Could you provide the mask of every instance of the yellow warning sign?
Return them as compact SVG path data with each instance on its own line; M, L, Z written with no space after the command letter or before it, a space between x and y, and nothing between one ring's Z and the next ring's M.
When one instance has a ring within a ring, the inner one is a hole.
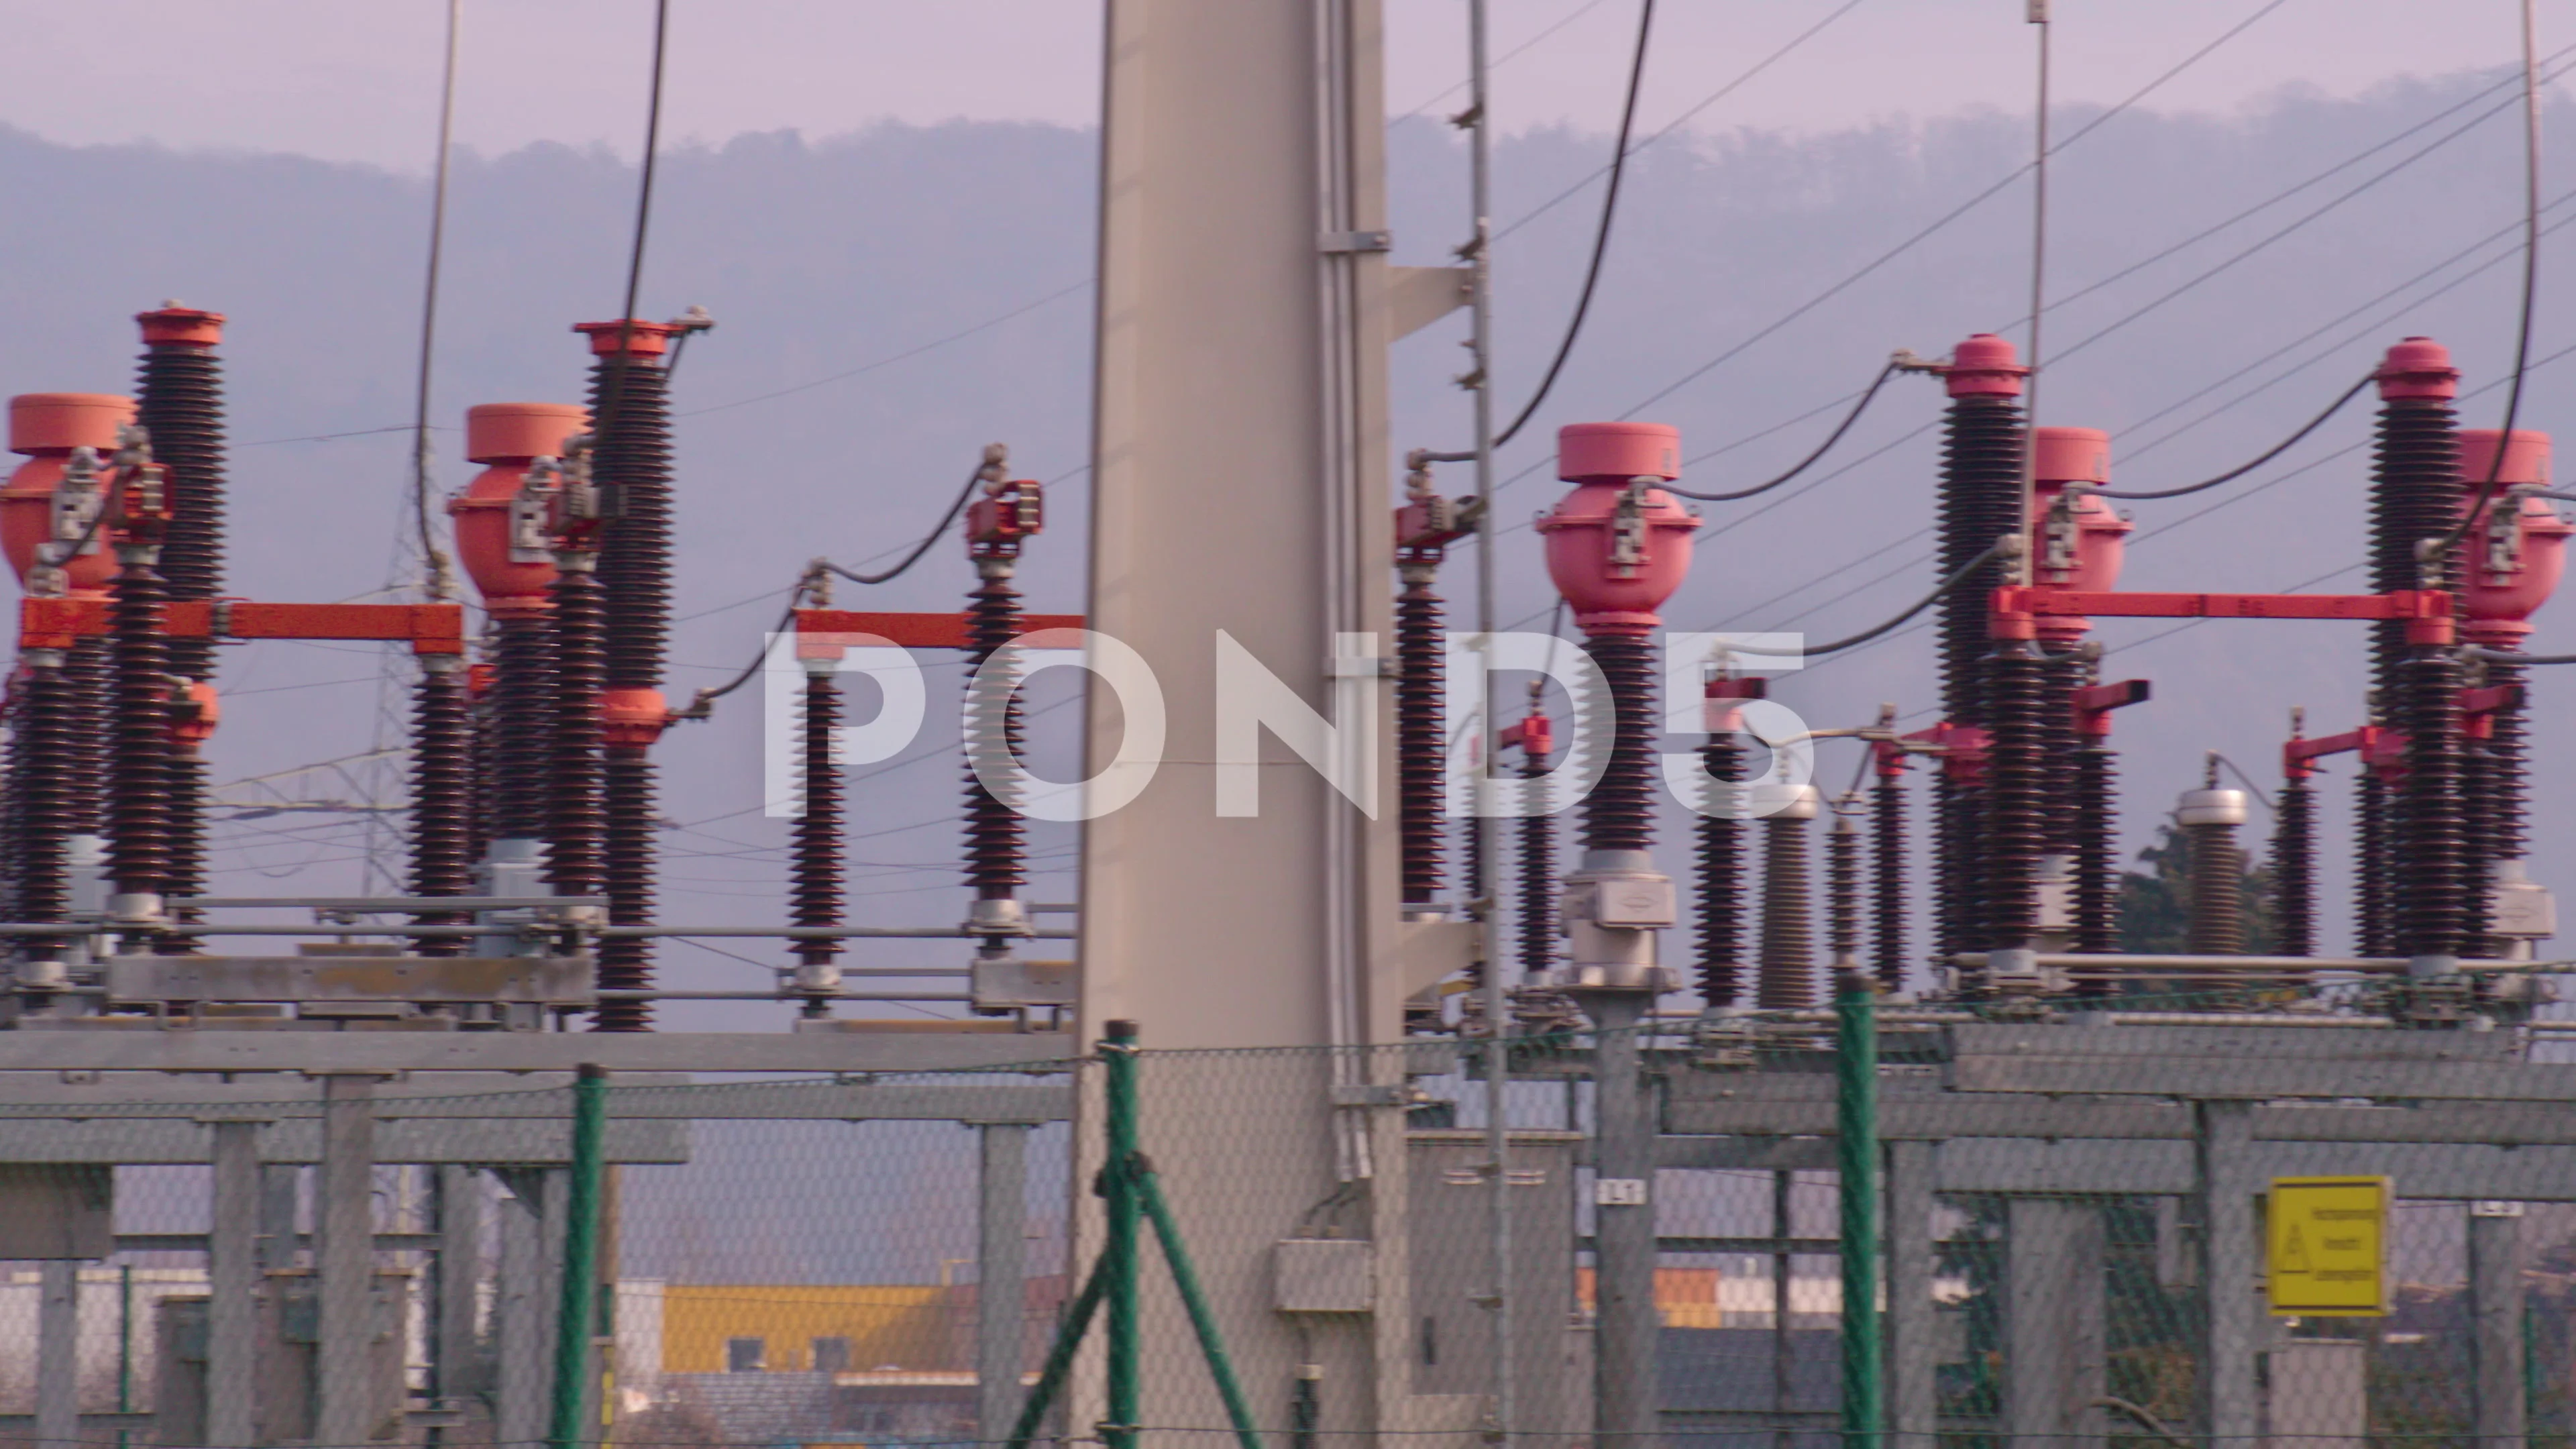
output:
M2385 1268L2386 1228L2391 1200L2390 1180L2384 1177L2295 1177L2272 1179L2268 1211L2268 1265L2270 1307L2273 1314L2320 1316L2383 1316L2389 1311Z

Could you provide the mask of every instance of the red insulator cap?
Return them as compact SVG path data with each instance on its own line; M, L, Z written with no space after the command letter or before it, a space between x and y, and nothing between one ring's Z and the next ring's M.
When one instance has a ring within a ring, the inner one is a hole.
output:
M600 694L600 712L605 743L613 747L647 748L656 741L669 722L669 712L663 695L654 689L609 689Z
M481 464L531 460L541 456L563 456L567 440L588 430L589 413L579 405L521 402L474 405L467 410L465 455L469 461Z
M1663 490L1648 488L1630 518L1623 518L1624 500L1634 479L1678 476L1679 431L1659 424L1574 424L1560 430L1560 474L1579 485L1534 526L1545 538L1550 577L1588 634L1643 635L1661 624L1657 611L1687 575L1698 520Z
M210 347L220 345L225 317L222 313L184 307L172 301L159 309L138 314L136 318L141 327L143 342L154 347L171 346Z
M191 681L184 686L185 698L174 702L169 719L169 737L172 745L185 753L194 753L217 732L221 717L220 698L213 683L205 681Z
M2429 337L2408 337L2390 348L2376 376L2382 400L2450 400L2457 397L2459 375L2446 348Z
M39 393L14 396L9 402L9 446L12 451L33 456L50 452L67 454L74 448L85 446L99 450L103 458L116 447L118 430L135 418L136 406L131 398L115 395L76 393Z
M1666 480L1678 479L1680 466L1678 429L1667 425L1625 422L1567 424L1559 429L1559 475L1562 480L1578 482L1599 481L1624 485L1636 477L1650 476Z
M616 356L622 351L630 358L657 358L667 353L669 336L681 329L670 323L633 319L624 322L614 321L575 324L572 330L589 336L593 356Z
M1947 394L1953 398L1976 396L2017 397L2023 392L2023 380L2031 369L2018 363L2016 349L2010 341L1993 333L1980 333L1967 338L1956 347L1946 374Z
M2106 485L2110 477L2110 437L2106 431L2088 428L2051 426L2033 429L2033 477L2040 483L2087 482Z
M2461 631L2472 643L2510 649L2531 632L2530 617L2549 600L2564 575L2568 542L2576 527L2562 521L2546 499L2525 496L2514 516L2518 534L2509 568L2494 568L2484 519L2497 504L2491 500L2471 528L2459 553ZM2503 461L2497 477L2497 488L2548 484L2552 440L2546 432L2517 429L2503 447ZM2494 429L2464 429L2459 433L2463 508L2474 499L2496 464L2501 433Z
M2552 456L2552 435L2543 431L2516 429L2505 446L2502 467L2497 469L2496 457L2501 431L2494 429L2463 429L2458 432L2461 482L2470 490L2463 497L2470 498L2487 483L2492 468L2498 488L2527 485L2546 485L2550 475Z

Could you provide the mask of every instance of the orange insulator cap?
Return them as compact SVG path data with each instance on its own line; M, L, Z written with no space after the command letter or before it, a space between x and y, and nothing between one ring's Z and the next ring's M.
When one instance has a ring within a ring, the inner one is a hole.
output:
M671 720L664 696L656 689L609 689L600 694L600 711L605 743L612 747L642 748L653 744Z
M116 447L119 428L135 419L136 403L130 398L117 395L78 393L32 393L9 399L9 450L32 455L53 452L67 453L84 445L99 450L103 457Z
M219 696L214 685L207 681L191 681L184 687L185 700L170 714L170 735L172 743L183 750L195 751L216 732L221 716Z
M143 339L147 345L158 346L168 345L210 347L220 344L225 317L222 313L184 307L172 302L159 309L138 314L136 320L141 325Z
M465 455L470 462L489 465L512 460L530 460L542 456L563 456L567 440L588 430L590 414L580 405L527 402L474 405L466 412Z
M589 336L594 356L612 356L620 354L622 340L624 355L634 358L660 357L667 352L669 336L682 329L670 323L632 319L623 322L612 321L575 324L572 330Z

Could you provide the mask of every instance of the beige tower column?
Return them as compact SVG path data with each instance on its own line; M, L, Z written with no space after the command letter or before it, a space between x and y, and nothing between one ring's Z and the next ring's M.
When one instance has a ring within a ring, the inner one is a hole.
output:
M1360 1047L1397 1038L1403 990L1394 962L1399 915L1392 805L1391 694L1374 658L1390 651L1392 554L1385 364L1391 317L1383 228L1383 107L1378 0L1108 0L1090 625L1138 652L1157 678L1167 725L1163 764L1134 803L1084 826L1080 1031L1094 1041L1112 1018L1141 1023L1146 1148L1185 1227L1259 1423L1284 1427L1305 1341L1319 1369L1326 1431L1390 1425L1403 1357L1403 1245L1379 1235L1375 1313L1285 1316L1273 1308L1272 1248L1347 1183L1344 1231L1401 1219L1401 1109L1364 1105L1369 1084L1401 1080L1391 1052L1154 1057L1173 1048ZM1265 731L1257 816L1217 815L1216 676L1222 630L1322 717L1371 715L1381 792L1374 819ZM1147 1253L1145 1424L1210 1426L1224 1422L1155 1254ZM1095 680L1087 719L1089 772L1108 766L1122 734L1122 701ZM1096 1376L1083 1373L1071 1407L1080 1434L1099 1410ZM1081 1202L1098 1157L1097 1117L1086 1112ZM1098 1246L1096 1220L1078 1235L1085 1262Z

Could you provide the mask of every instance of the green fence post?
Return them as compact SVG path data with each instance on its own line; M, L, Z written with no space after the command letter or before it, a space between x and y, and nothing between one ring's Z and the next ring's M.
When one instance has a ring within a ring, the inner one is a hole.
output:
M1100 1427L1106 1449L1134 1449L1140 1412L1139 1373L1139 1205L1136 1182L1138 1155L1136 1078L1137 1024L1119 1019L1107 1023L1107 1039L1102 1045L1106 1076L1106 1156L1104 1166L1106 1217L1102 1268L1106 1276L1107 1339L1107 1422Z
M1106 1258L1096 1261L1073 1308L1060 1326L1037 1381L1024 1402L1008 1437L1008 1449L1023 1449L1036 1434L1060 1389L1089 1326L1098 1309L1104 1292Z
M548 1441L551 1449L573 1449L580 1442L590 1349L595 1330L595 1277L604 1171L604 1132L606 1112L606 1069L597 1064L580 1064L574 1085L569 1172L569 1198L559 1299L556 1354Z
M1196 1274L1183 1237L1152 1172L1137 1173L1137 1190L1154 1228L1241 1448L1262 1449L1252 1424L1250 1412L1219 1329Z
M1845 1449L1871 1449L1884 1426L1883 1353L1879 1319L1877 1259L1879 1244L1879 1145L1876 1100L1877 1047L1874 982L1862 972L1842 972L1836 980L1837 1158L1840 1204L1842 1415Z

